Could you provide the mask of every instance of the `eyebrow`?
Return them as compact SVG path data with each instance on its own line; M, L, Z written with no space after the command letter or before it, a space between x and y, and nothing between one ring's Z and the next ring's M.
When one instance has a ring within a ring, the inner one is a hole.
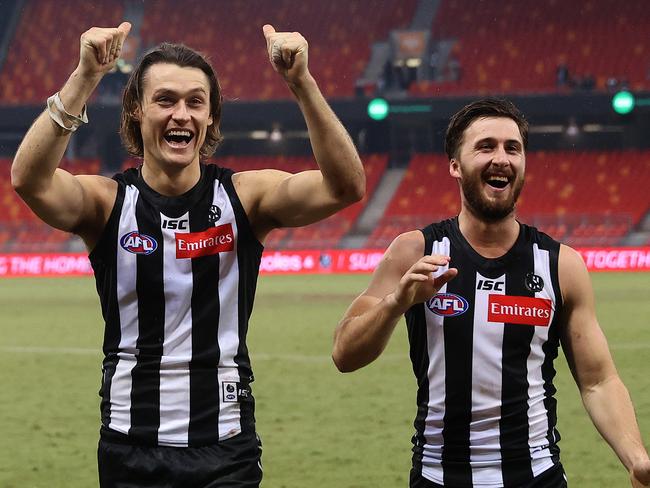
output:
M163 95L179 95L179 92L169 88L160 88L155 90L152 95L153 97ZM184 95L189 95L202 94L207 96L207 93L203 87L198 87L187 91Z
M494 144L497 142L496 138L491 137L487 137L479 140L475 142L474 147L476 147L483 143L487 143ZM518 147L519 148L523 147L523 143L518 140L514 139L509 139L505 141L505 145L514 145Z

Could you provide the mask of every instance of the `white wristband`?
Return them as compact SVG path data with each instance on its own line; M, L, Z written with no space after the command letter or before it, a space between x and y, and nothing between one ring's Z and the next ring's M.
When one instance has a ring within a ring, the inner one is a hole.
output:
M84 105L80 116L75 116L67 112L57 92L47 99L47 108L48 114L55 123L68 132L74 132L83 124L88 122L86 106Z

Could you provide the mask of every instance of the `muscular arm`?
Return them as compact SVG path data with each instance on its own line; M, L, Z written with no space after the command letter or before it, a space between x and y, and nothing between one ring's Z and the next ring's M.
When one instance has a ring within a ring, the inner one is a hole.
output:
M277 171L264 171L238 174L236 183L245 205L253 209L251 214L254 225L261 235L275 227L289 227L306 225L322 219L361 199L365 192L365 175L357 152L347 132L327 103L307 68L308 44L300 34L277 32L269 25L265 25L264 30L269 55L273 68L280 73L295 97L305 119L313 151L319 170L290 174Z
M12 185L19 195L44 222L61 230L79 233L91 247L106 220L115 196L116 186L112 180L98 176L73 176L58 167L72 134L58 126L45 111L38 117L25 136L15 156L11 170ZM115 29L102 29L94 28L81 35L80 63L59 93L67 113L80 114L85 104L105 73L112 68L119 56L118 48L130 30L130 24L126 23Z
M338 369L343 372L354 371L374 361L384 350L401 315L414 304L423 302L435 294L443 285L457 274L457 270L452 268L438 274L439 268L446 267L449 261L447 256L424 256L424 239L422 233L417 230L401 235L391 244L373 275L369 286L350 306L336 328L332 358Z
M565 313L561 339L563 348L586 409L598 431L612 448L630 473L636 470L637 476L632 475L633 486L647 486L640 483L650 483L650 462L642 442L631 399L615 368L605 337L598 323L595 312L593 292L586 268L579 254L569 247L562 246L560 251L559 278L565 304Z

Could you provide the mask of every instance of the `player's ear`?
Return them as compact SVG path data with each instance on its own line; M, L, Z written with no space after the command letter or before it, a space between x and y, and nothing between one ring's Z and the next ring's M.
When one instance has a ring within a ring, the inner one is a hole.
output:
M459 162L456 158L452 158L449 162L449 172L452 177L457 178L457 179L461 177L460 166Z
M134 120L138 122L141 122L142 114L141 108L139 104L135 103L131 108L130 113L130 117Z

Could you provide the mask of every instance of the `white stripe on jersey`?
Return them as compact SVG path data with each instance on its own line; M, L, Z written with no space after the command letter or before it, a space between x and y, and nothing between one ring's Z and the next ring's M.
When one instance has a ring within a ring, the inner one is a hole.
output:
M475 282L473 351L472 355L472 416L470 426L470 460L474 484L486 484L496 486L503 483L500 452L500 432L502 377L502 366L504 323L490 322L486 320L488 313L488 300L490 295L505 295L505 274L495 279L486 278L477 272ZM479 280L490 283L489 290L477 289Z
M220 183L218 179L214 181L214 190L213 205L217 205L222 211L222 220L232 223L235 247L231 252L220 253L219 270L219 298L220 308L218 330L218 342L220 350L220 356L218 372L220 406L219 413L219 440L227 439L241 432L241 414L239 402L224 402L223 387L224 382L240 382L240 377L235 359L239 346L239 271L237 255L238 247L238 230L232 205L224 187Z
M131 373L136 364L138 329L139 331L138 308L138 301L136 295L136 281L137 265L136 254L124 251L121 247L119 241L122 236L132 231L138 231L135 210L136 203L139 197L139 192L135 186L126 186L122 211L120 217L118 232L116 277L117 287L117 297L119 308L120 328L119 359L111 382L110 395L111 410L109 428L128 435L131 424L131 417L130 413L132 380Z
M187 445L190 415L190 384L189 363L192 358L192 315L191 302L193 282L192 275L192 259L176 259L176 233L189 233L189 212L178 218L171 219L161 213L161 231L163 235L163 282L165 302L165 317L163 350L160 368L160 427L158 433L158 442L162 445ZM164 229L163 222L170 221L187 222L181 229Z
M426 442L422 460L422 476L436 483L443 484L443 471L441 467L443 439L442 432L444 424L446 390L445 385L446 376L445 349L443 326L443 317L434 314L425 306L429 363L428 371L429 381L429 394L428 413L425 420L424 434ZM431 254L450 255L450 240L445 236L441 241L434 241ZM433 276L438 276L442 274L448 269L448 265L438 269ZM439 293L446 293L446 283L439 291ZM432 458L435 462L431 463Z
M534 477L553 466L549 449L547 436L548 428L548 413L544 403L545 396L544 381L542 374L542 366L545 356L542 347L547 341L549 327L537 327L531 343L530 355L527 362L528 372L527 378L529 386L528 393L529 444L532 462L531 464ZM554 299L550 269L550 258L548 250L541 250L535 242L533 246L534 266L534 273L543 279L544 287L541 291L535 293L535 297L549 299L554 303ZM551 312L549 323L554 319L554 308Z

